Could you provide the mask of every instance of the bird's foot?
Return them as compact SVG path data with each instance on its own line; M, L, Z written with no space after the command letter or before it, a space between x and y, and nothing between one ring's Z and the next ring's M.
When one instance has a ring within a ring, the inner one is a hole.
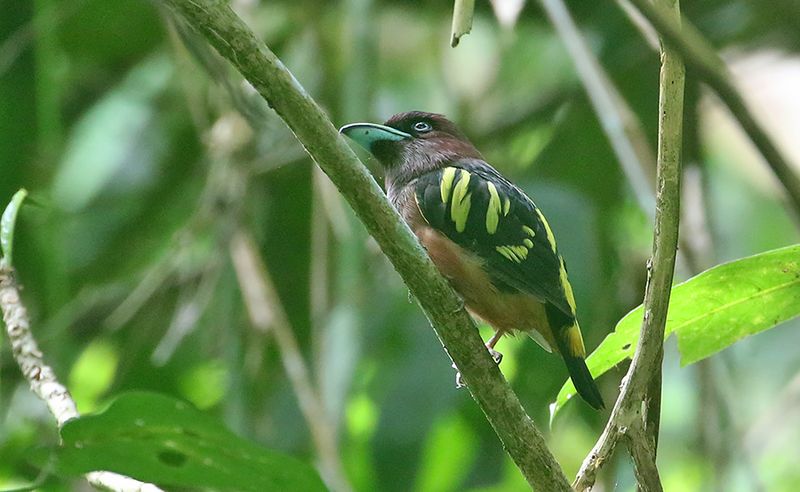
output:
M451 367L457 370L456 371L455 384L457 389L461 388L466 387L466 383L464 381L462 376L455 363L454 362ZM495 363L499 365L503 358L503 354L499 352L488 346L486 346L491 356Z
M456 373L455 380L456 389L460 389L467 386L466 385L466 384L463 380L463 378L455 363L453 363L451 367L455 369L456 369Z
M495 350L487 345L487 348L492 358L495 362L498 366L501 362L503 358L503 354L498 351Z

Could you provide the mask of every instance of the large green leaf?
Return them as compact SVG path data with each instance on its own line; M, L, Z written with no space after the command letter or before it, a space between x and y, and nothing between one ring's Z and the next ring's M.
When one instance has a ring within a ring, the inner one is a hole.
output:
M149 393L127 393L117 398L105 412L69 421L61 431L63 445L59 452L59 466L67 473L81 474L94 470L105 470L117 472L160 485L221 490L252 491L286 490L299 491L326 491L317 473L312 467L292 457L260 447L233 434L214 418L183 402L167 396Z
M800 314L800 244L767 252L714 267L673 288L665 331L665 338L675 331L683 366L708 357L741 339L773 327ZM632 356L638 341L643 309L641 305L620 320L616 327L587 359L587 365L595 378ZM556 400L551 406L551 419L576 392L569 379L561 389Z

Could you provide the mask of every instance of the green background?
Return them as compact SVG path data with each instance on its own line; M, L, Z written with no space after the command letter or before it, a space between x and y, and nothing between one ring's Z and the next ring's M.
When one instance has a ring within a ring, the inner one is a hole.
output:
M251 327L230 259L229 238L239 226L254 235L337 435L347 477L357 491L517 491L527 487L468 393L454 388L454 372L433 331L380 251L279 119L204 41L174 20L155 1L37 0L5 3L0 16L0 203L5 204L20 186L32 192L19 216L14 257L37 337L47 358L86 414L103 409L114 395L131 390L157 391L187 400L220 419L239 436L315 464L313 445L273 337ZM587 347L595 348L621 317L641 302L652 233L648 217L639 209L561 43L535 2L528 2L515 25L501 25L488 4L479 1L473 30L454 51L449 46L451 1L233 1L237 11L282 60L337 125L358 121L383 121L395 112L416 109L447 113L468 134L492 164L527 191L547 215L569 267ZM797 459L800 418L797 320L741 342L703 362L682 368L674 339L667 343L660 462L666 490L791 490L800 478ZM701 226L684 230L683 238L700 244L699 269L798 242L798 232L767 169L690 70L687 78L685 161L703 207L688 208L702 219ZM747 97L771 92L773 106L758 107L772 132L793 132L784 119L797 92L778 91L798 65L800 9L796 0L688 2L683 11L740 70ZM577 401L570 403L548 429L548 408L567 376L561 361L522 337L500 341L504 372L569 476L573 476L608 417ZM582 1L569 5L590 45L642 123L655 146L659 59L614 3ZM0 358L0 487L21 486L53 470L49 460L60 439L44 406L28 391L4 341ZM606 490L634 490L630 463L623 454L600 478ZM612 401L625 366L611 370L599 383L608 402ZM47 488L71 491L80 482L49 475ZM693 272L682 261L675 280L686 280Z

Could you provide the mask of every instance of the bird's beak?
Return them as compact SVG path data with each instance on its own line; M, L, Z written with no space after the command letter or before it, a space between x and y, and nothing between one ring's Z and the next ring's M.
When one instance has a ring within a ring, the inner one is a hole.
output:
M372 147L376 142L387 141L393 142L410 139L412 135L390 127L378 124L366 123L354 123L343 126L338 132L350 138L372 153Z

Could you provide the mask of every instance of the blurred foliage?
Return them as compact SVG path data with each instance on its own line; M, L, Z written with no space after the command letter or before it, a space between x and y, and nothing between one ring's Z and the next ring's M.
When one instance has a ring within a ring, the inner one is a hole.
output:
M237 228L249 229L256 238L326 410L334 421L347 477L357 490L514 491L528 488L467 392L455 390L449 360L398 278L350 212L276 116L204 42L153 1L37 0L16 3L0 17L0 203L6 204L20 187L31 190L31 204L21 208L15 240L15 263L38 338L49 361L77 398L81 413L99 410L123 390L148 390L185 399L219 417L240 436L315 464L312 442L273 338L252 328L231 262L228 240ZM381 121L397 111L421 109L446 113L473 139L489 161L530 193L547 214L569 266L587 346L593 349L623 315L641 302L652 230L631 193L561 44L534 2L527 3L516 23L501 26L488 2L478 2L473 30L455 50L448 47L452 2L346 0L234 1L233 5L337 122ZM796 321L741 342L702 363L681 369L675 345L667 344L660 461L667 490L791 490L798 479L795 444L800 437ZM736 150L743 135L709 122L714 102L689 74L686 162L698 172L702 195L687 212L701 217L700 226L684 232L684 239L700 245L701 268L800 242L773 181L757 178L762 163ZM502 340L503 369L570 476L596 440L606 415L573 403L547 431L548 406L567 377L562 362L522 338ZM598 57L656 144L658 58L619 9L609 3L576 1L569 5ZM52 473L49 457L60 441L51 418L27 388L5 347L0 362L0 487L14 487ZM684 13L724 52L750 53L777 50L798 64L800 10L796 0L687 2ZM631 465L623 458L603 476L605 490L632 490ZM612 399L624 366L599 379L607 400ZM51 476L47 485L64 491L79 483ZM771 125L782 125L778 108L765 108ZM695 274L684 264L679 281Z

